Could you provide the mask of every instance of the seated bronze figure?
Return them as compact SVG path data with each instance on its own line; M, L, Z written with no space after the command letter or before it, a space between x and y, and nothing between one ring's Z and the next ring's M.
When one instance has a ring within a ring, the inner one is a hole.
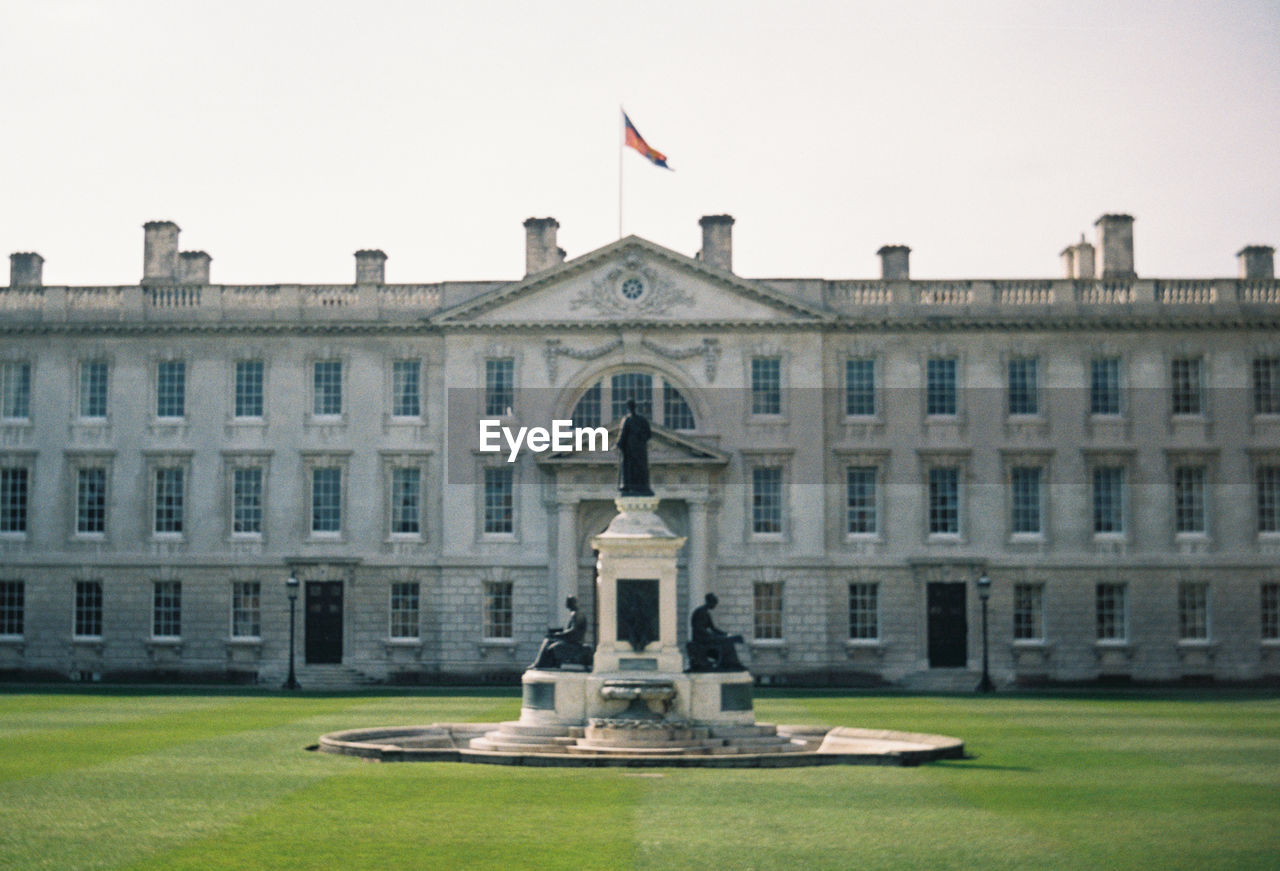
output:
M570 597L565 601L570 613L569 621L563 629L551 627L543 641L534 662L529 668L536 669L557 669L567 665L576 665L591 669L594 651L592 646L583 643L587 632L587 620L578 609L578 603L576 597Z
M744 671L745 667L738 658L735 645L744 641L742 635L730 635L717 628L712 621L711 612L718 603L718 597L708 592L704 604L695 609L691 616L691 639L686 646L690 663L688 671L693 672L720 671Z

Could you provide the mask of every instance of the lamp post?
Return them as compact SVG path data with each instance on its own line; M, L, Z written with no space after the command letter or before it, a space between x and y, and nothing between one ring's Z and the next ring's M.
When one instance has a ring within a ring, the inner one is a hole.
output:
M290 608L289 635L289 663L288 676L282 688L288 690L296 690L300 689L295 670L295 611L300 583L296 576L291 572L286 582Z
M986 693L993 692L995 688L989 673L988 636L988 602L991 590L991 580L984 571L977 581L977 587L982 609L982 678L975 692Z

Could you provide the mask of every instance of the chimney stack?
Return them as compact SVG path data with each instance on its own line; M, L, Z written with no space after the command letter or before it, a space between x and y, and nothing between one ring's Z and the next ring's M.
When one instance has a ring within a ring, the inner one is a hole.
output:
M177 282L178 272L178 237L181 229L174 223L169 221L152 221L144 224L144 265L143 284L171 284Z
M701 217L698 224L702 229L702 246L699 256L700 260L710 266L730 272L732 271L732 227L735 222L733 216L727 215L710 215Z
M1082 234L1079 242L1063 249L1060 255L1062 260L1064 278L1092 280L1095 275L1095 250L1093 245L1087 242Z
M1274 247L1262 245L1251 245L1243 248L1236 254L1239 266L1239 278L1246 280L1275 279L1274 258Z
M1098 243L1097 247L1101 254L1101 279L1106 280L1122 280L1135 278L1133 244L1133 217L1122 214L1105 214L1096 221Z
M387 256L384 252L378 249L363 249L355 252L356 270L356 285L380 285L385 284L385 263Z
M906 280L910 279L909 270L909 261L910 247L903 245L885 245L876 252L881 259L881 280Z
M211 256L203 251L187 251L179 253L179 283L185 285L208 285L210 281L210 270Z
M555 218L528 218L523 225L526 230L526 276L547 270L564 261L564 252L558 248L556 238L559 225Z
M42 256L34 252L15 252L10 255L11 266L9 288L22 287L42 287L42 268L44 260Z

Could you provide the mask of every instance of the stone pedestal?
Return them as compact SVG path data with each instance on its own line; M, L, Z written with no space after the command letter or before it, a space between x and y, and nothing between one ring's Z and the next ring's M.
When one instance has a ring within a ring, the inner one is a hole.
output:
M683 668L683 656L677 641L677 598L676 555L687 539L674 535L656 513L659 500L655 497L620 497L615 502L619 512L605 531L591 540L598 553L596 591L599 616L594 672L635 672L680 673Z

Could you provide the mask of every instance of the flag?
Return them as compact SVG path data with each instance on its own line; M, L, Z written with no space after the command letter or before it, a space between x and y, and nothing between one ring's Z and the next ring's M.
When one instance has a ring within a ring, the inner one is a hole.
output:
M648 145L629 118L624 112L625 145L633 148L655 165L667 169L671 169L667 164L667 159L665 155Z

